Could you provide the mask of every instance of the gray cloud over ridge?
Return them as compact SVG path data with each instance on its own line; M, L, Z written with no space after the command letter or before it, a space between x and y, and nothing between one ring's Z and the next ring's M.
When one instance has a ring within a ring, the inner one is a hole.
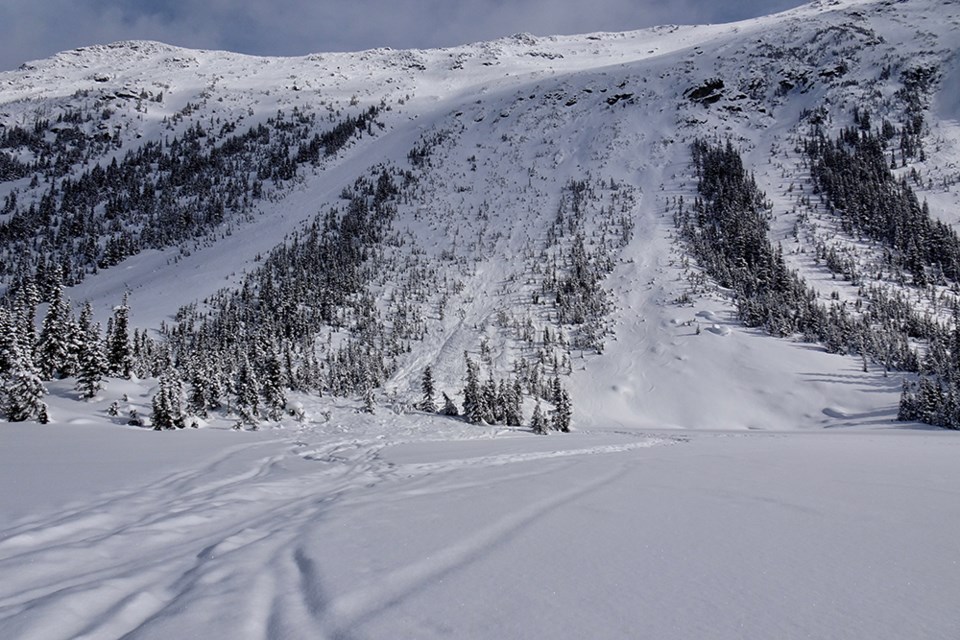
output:
M774 12L801 4L803 0L744 0L734 3L705 0L597 0L577 2L546 0L201 0L5 0L0 7L0 70L11 70L26 61L46 57L56 52L87 45L129 39L149 39L192 48L221 49L261 55L299 55L314 52L357 50L385 46L396 48L426 48L457 45L525 31L540 35L629 30L667 23L702 23L730 21Z

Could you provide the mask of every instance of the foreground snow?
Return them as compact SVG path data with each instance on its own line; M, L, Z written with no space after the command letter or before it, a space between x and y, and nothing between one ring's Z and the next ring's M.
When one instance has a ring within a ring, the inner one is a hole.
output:
M547 438L419 416L359 416L336 410L330 421L242 434L216 428L167 434L101 424L3 425L0 453L0 590L0 638L55 640L59 638L432 638L558 637L563 638L946 638L960 623L953 599L960 588L957 492L959 443L948 433L932 431L824 431L803 433L594 431Z

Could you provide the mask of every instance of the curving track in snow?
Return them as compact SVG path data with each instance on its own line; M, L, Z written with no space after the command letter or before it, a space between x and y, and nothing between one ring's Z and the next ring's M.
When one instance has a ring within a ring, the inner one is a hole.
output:
M606 431L540 438L494 430L462 431L445 440L394 424L360 430L362 437L346 438L333 423L246 438L189 470L157 474L154 480L119 490L104 489L58 510L17 520L0 529L0 637L30 640L197 637L223 638L574 637L857 638L944 637L960 620L948 601L960 586L959 557L952 533L960 521L956 485L956 442L943 433L648 434Z
M548 448L412 463L390 463L381 456L390 443L382 438L337 440L327 436L313 446L310 431L302 431L291 441L270 440L231 447L196 469L171 474L153 483L108 494L49 515L20 522L0 532L0 636L24 639L154 637L179 629L213 628L218 637L305 637L333 637L441 575L467 563L513 532L619 476L617 471L512 508L467 537L452 540L427 557L385 570L373 584L327 595L323 580L324 557L333 550L320 543L340 515L438 494L462 492L479 484L461 481L465 471L483 475L482 485L503 483L500 478L535 477L587 457L607 457L668 442L659 437L570 448L556 447L573 443L551 438ZM504 473L497 469L495 481L489 470L508 465L521 471Z

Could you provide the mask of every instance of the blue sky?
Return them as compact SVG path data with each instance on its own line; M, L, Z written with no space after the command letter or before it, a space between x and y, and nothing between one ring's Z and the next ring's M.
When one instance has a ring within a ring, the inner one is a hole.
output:
M565 0L97 0L4 0L0 5L0 70L14 69L23 62L81 46L127 39L149 39L192 48L221 49L264 55L299 55L313 52L355 50L384 46L396 48L425 48L461 44L524 32L540 35L626 30L668 23L703 23L728 21L770 13L802 4L803 0L667 0Z

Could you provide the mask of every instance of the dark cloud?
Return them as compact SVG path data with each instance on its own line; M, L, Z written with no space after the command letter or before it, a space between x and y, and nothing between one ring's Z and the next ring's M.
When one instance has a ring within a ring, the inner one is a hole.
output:
M539 35L628 30L667 23L703 23L729 21L773 12L801 4L803 0L744 0L734 3L705 0L593 0L589 3L547 0L291 0L8 0L0 6L0 70L16 68L20 63L79 46L128 39L151 39L192 48L223 49L261 55L295 55L313 52L355 50L384 46L396 48L425 48L454 45L495 38L519 32L531 32Z

